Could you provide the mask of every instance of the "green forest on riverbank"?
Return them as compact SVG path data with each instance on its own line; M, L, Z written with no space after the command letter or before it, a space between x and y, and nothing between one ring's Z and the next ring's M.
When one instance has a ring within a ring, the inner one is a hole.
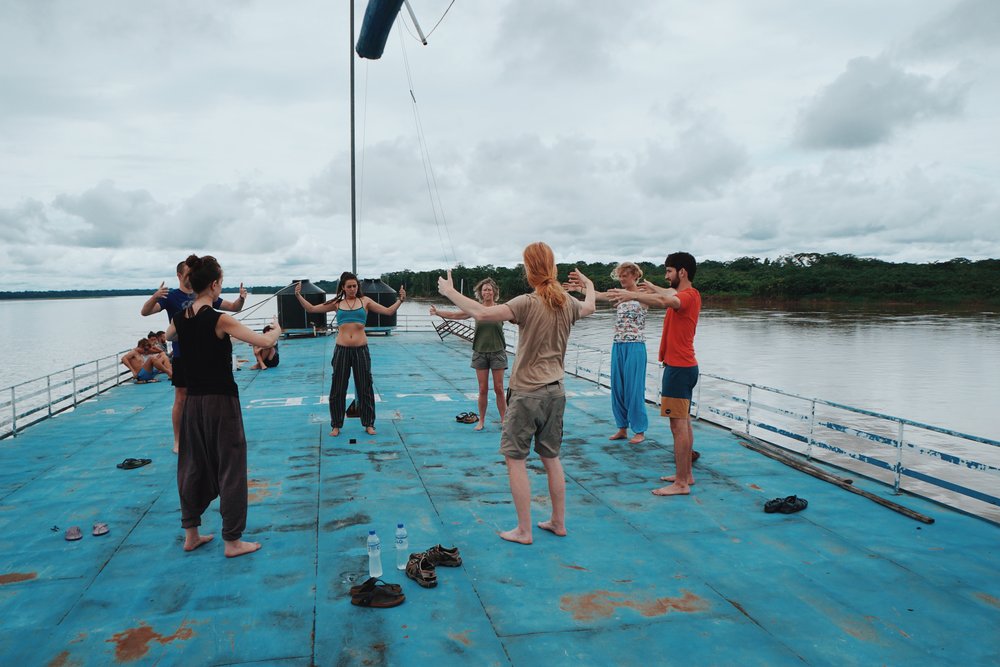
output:
M745 257L725 262L706 260L699 264L694 284L706 298L748 298L780 302L821 301L878 303L930 303L960 305L1000 305L1000 259L972 260L961 258L935 263L899 263L839 254L799 253L774 260ZM452 271L456 286L464 284L467 295L478 280L490 275L498 282L503 300L528 291L521 267L459 266ZM381 279L395 289L404 284L410 297L430 297L437 294L437 280L444 272L444 268L430 271L397 271L382 274ZM148 289L84 290L0 292L0 299L78 298L151 294ZM616 286L610 275L615 263L582 262L558 264L560 280L565 278L571 268L577 267L592 279L601 291ZM664 285L662 263L638 262L651 282ZM274 293L285 286L251 286L251 292L258 294ZM318 280L314 283L329 294L335 289L336 281Z

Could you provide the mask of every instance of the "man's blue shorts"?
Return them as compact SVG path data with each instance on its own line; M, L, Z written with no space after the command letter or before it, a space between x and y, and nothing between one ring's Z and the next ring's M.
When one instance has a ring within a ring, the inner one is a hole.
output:
M690 416L690 406L694 388L698 382L699 372L698 366L682 367L664 366L661 387L661 416L686 419Z

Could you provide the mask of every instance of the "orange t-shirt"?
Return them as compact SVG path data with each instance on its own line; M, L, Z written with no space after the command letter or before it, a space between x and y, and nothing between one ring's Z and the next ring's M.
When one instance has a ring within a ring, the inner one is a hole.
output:
M678 367L690 367L698 365L696 358L693 344L698 319L701 307L701 300L700 293L693 287L680 291L676 295L681 302L680 309L668 308L664 319L663 328L659 350L658 360L666 365Z

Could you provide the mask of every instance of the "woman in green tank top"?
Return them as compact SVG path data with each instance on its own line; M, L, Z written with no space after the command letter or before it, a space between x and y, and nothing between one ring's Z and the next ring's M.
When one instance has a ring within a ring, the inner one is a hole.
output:
M506 410L506 403L504 389L504 373L508 365L505 341L502 322L484 322L476 321L471 365L476 371L478 383L478 422L474 430L481 431L484 426L488 402L489 375L492 374L496 402L502 424ZM477 299L487 307L496 305L499 294L498 286L492 278L487 278L477 283L474 289ZM429 313L446 319L467 320L470 316L461 311L443 311L431 306Z

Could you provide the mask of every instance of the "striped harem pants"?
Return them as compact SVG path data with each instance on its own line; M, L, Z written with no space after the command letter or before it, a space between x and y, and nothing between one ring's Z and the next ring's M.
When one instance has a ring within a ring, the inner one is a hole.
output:
M331 363L333 368L329 404L332 428L343 428L346 409L346 395L349 377L353 371L355 392L361 425L365 427L373 427L376 417L373 385L371 371L371 360L368 346L349 347L336 345Z

